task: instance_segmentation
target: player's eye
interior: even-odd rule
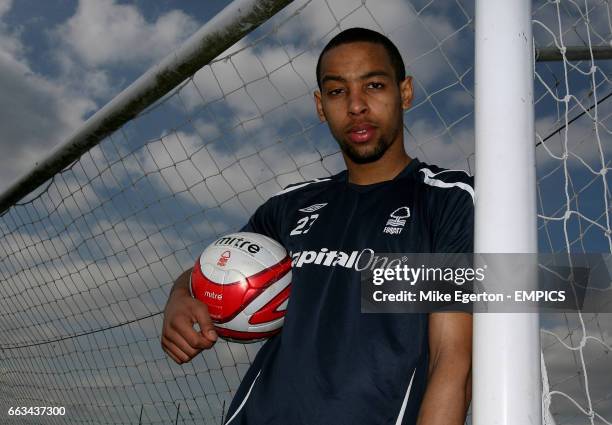
[[[327,94],[330,96],[336,96],[342,93],[343,93],[344,90],[341,88],[336,88],[334,89],[328,90]]]
[[[384,86],[384,84],[379,82],[370,82],[367,84],[367,88],[376,89],[382,89]]]

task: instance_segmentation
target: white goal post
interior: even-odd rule
[[[537,230],[535,140],[533,101],[533,47],[531,26],[531,0],[478,0],[476,4],[475,93],[476,192],[475,211],[475,251],[479,253],[537,253]],[[474,318],[473,373],[473,421],[474,425],[539,423],[541,418],[541,395],[539,321],[537,314],[503,313],[475,313]],[[515,271],[517,278],[521,276],[520,271]]]

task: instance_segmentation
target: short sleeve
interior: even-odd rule
[[[241,231],[258,233],[272,238],[281,243],[281,219],[279,211],[279,203],[277,197],[271,198],[258,208],[246,224],[242,227]]]
[[[434,252],[443,253],[471,253],[474,249],[474,203],[472,193],[467,190],[460,188],[453,188],[448,190],[447,196],[440,210],[434,230],[433,238],[434,244]]]

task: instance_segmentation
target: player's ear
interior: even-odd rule
[[[318,116],[321,122],[325,122],[326,118],[323,109],[321,99],[321,94],[319,90],[318,90],[314,92],[314,99],[317,111]]]
[[[402,107],[405,111],[411,107],[413,96],[412,76],[406,76],[403,81],[400,82],[400,91],[402,103]]]

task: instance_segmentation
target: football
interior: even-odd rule
[[[199,257],[191,273],[190,288],[193,297],[207,304],[209,313],[215,325],[218,335],[227,340],[241,342],[255,342],[269,337],[281,331],[289,298],[291,283],[291,260],[283,246],[274,240],[261,234],[246,232],[238,232],[221,237],[210,244]]]

